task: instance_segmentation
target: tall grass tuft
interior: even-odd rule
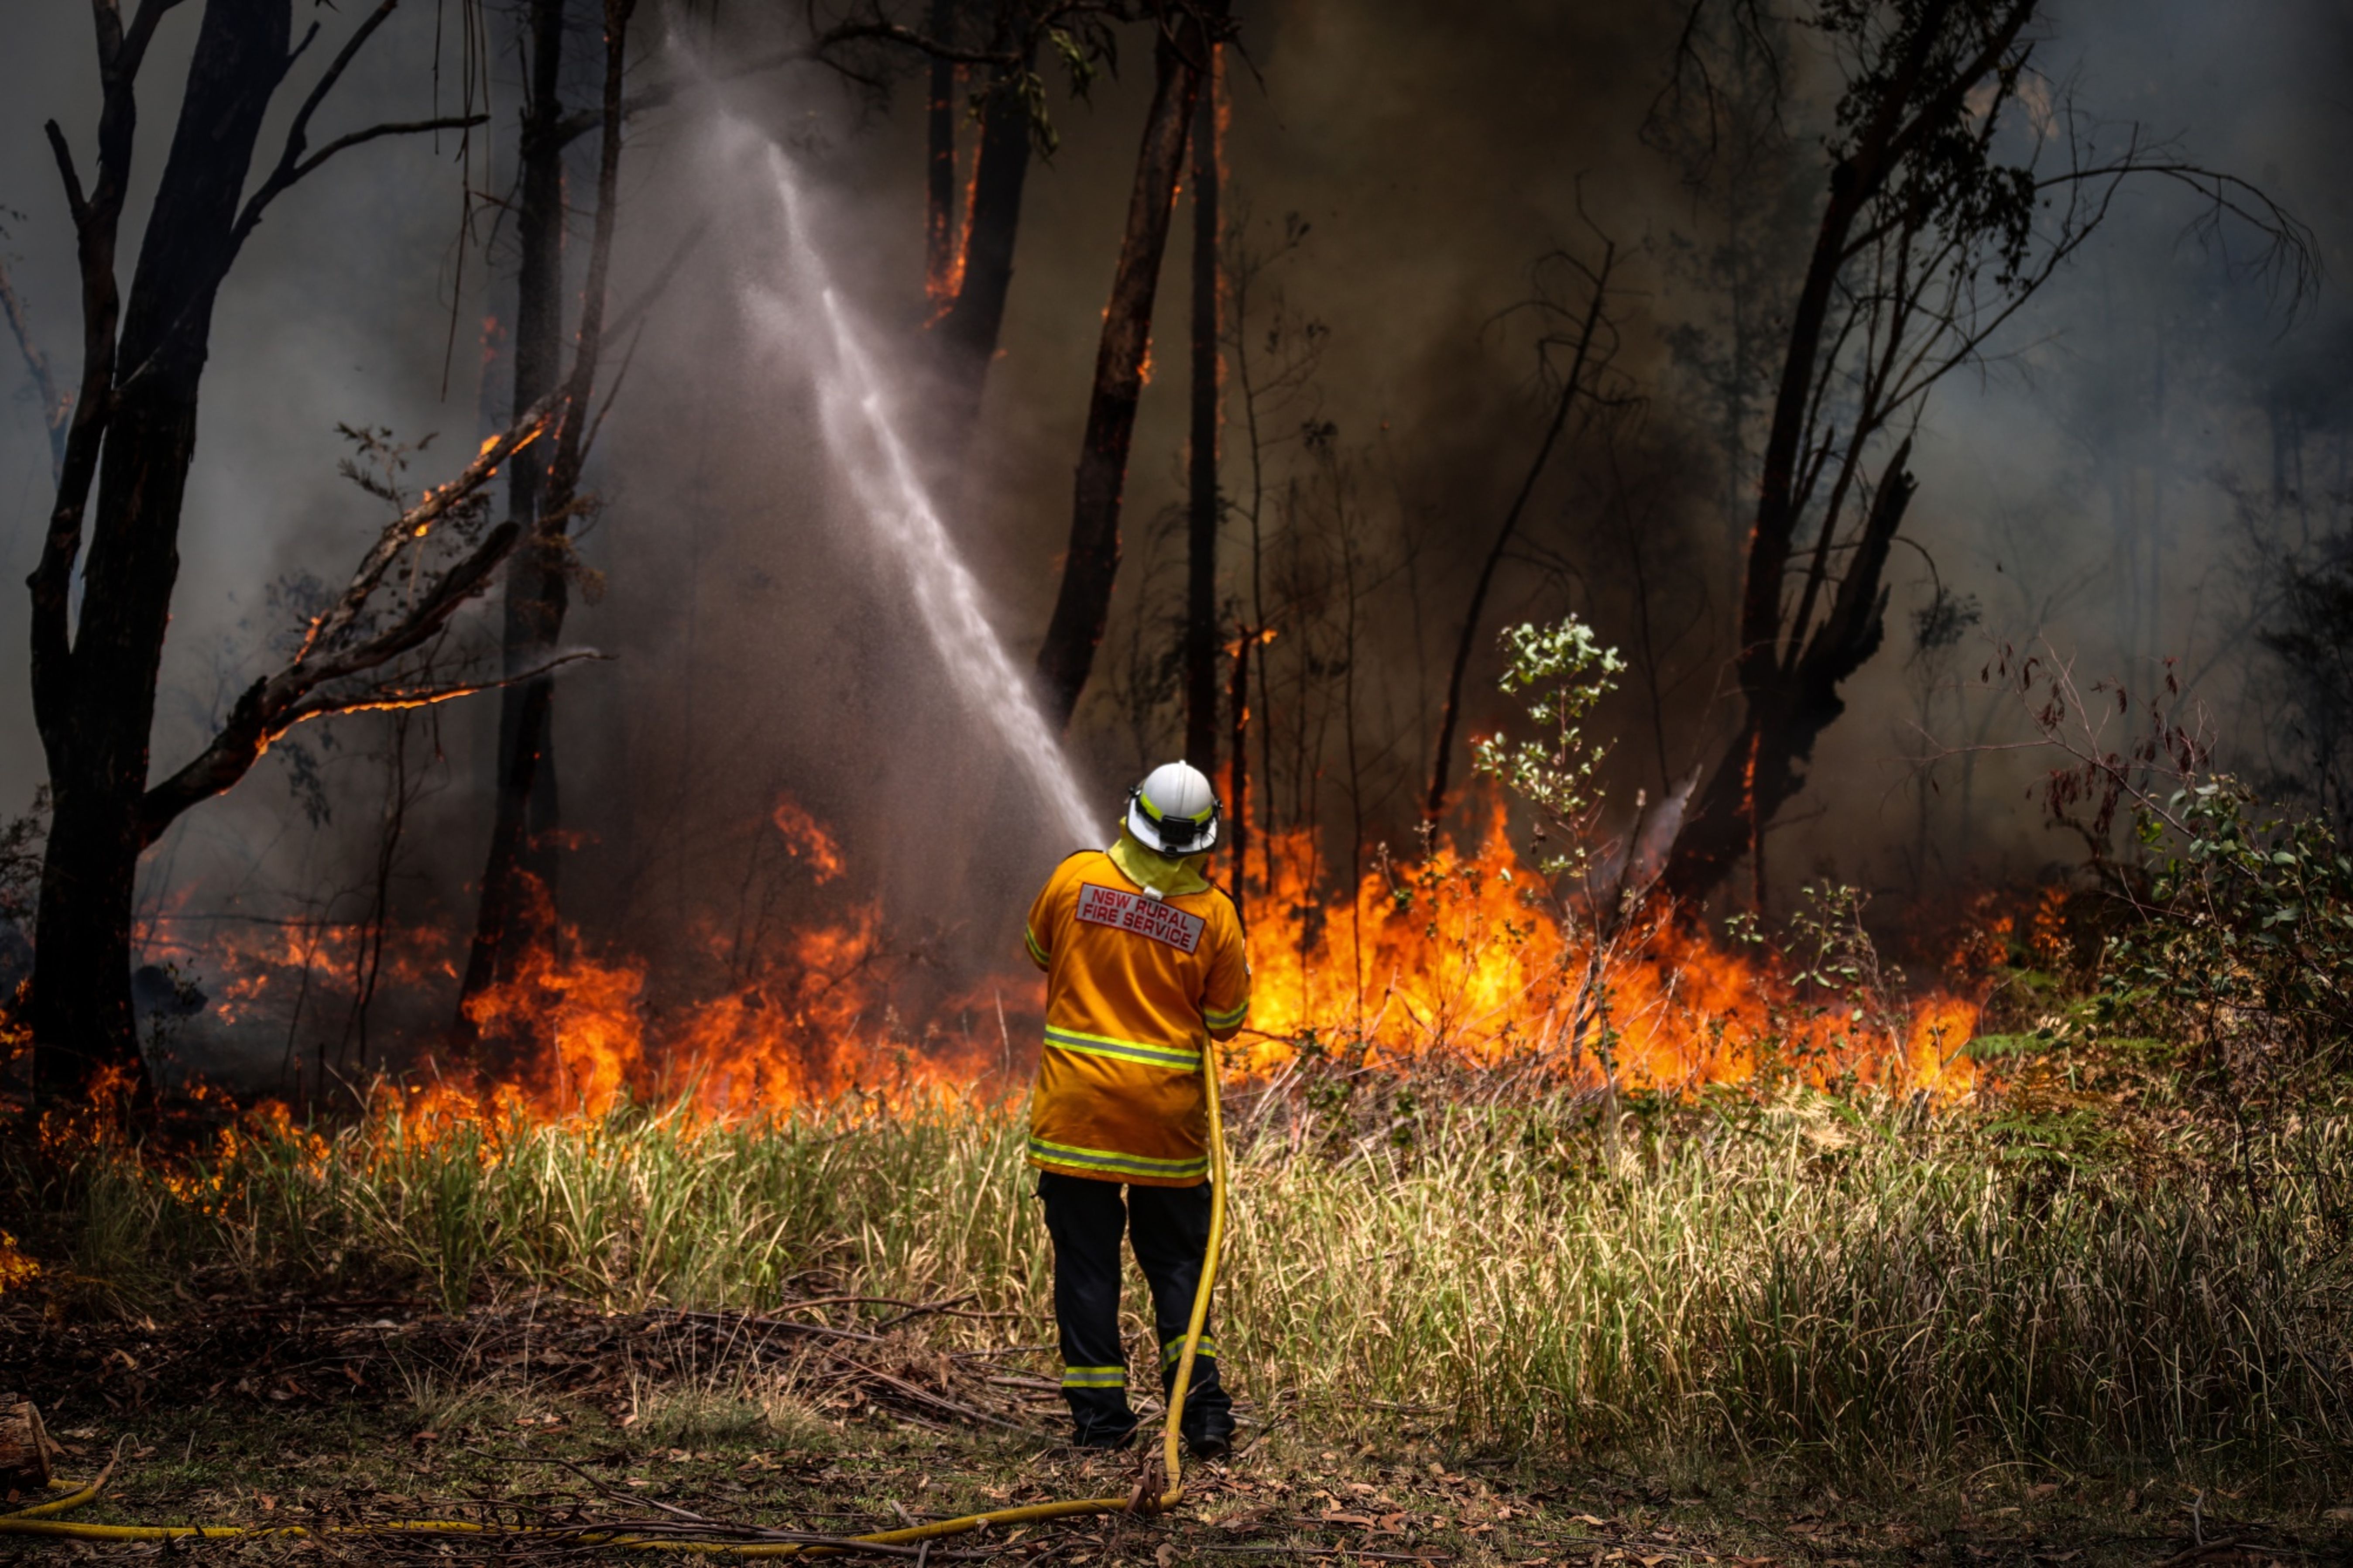
[[[1242,1121],[1218,1333],[1230,1374],[1265,1412],[1281,1404],[1314,1431],[1358,1434],[1411,1417],[1460,1443],[1564,1453],[1615,1448],[1819,1458],[1896,1471],[1971,1456],[2081,1468],[2186,1464],[2342,1479],[2353,1444],[2353,1267],[2347,1230],[2353,1163],[2346,1116],[2307,1117],[2217,1159],[2192,1149],[2157,1163],[2013,1163],[1962,1116],[1806,1096],[1725,1115],[1692,1110],[1643,1136],[1603,1135],[1590,1104],[1563,1097],[1498,1108],[1455,1101],[1420,1110],[1385,1138],[1347,1142],[1302,1107],[1282,1124]],[[1050,1339],[1048,1246],[1022,1166],[1017,1107],[841,1105],[782,1121],[724,1125],[680,1109],[623,1108],[604,1118],[448,1120],[388,1100],[360,1123],[328,1131],[252,1121],[199,1161],[163,1163],[106,1141],[8,1167],[6,1186],[45,1207],[52,1241],[89,1288],[137,1302],[190,1267],[235,1269],[253,1282],[408,1280],[451,1309],[519,1287],[553,1288],[619,1308],[667,1303],[759,1310],[819,1289],[905,1299],[968,1295],[1005,1319],[934,1320],[927,1330],[955,1346]]]

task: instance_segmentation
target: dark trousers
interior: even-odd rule
[[[1041,1172],[1038,1188],[1054,1249],[1056,1312],[1064,1369],[1063,1388],[1082,1446],[1117,1447],[1127,1440],[1137,1424],[1127,1400],[1125,1353],[1119,1329],[1122,1233],[1127,1233],[1153,1298],[1164,1395],[1173,1384],[1204,1262],[1208,1237],[1212,1189],[1208,1184],[1184,1188],[1129,1185],[1124,1205],[1121,1183]],[[1222,1386],[1206,1318],[1179,1428],[1191,1446],[1229,1444],[1233,1427],[1229,1399]]]

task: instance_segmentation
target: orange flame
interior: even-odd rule
[[[785,839],[787,854],[807,864],[818,885],[829,882],[842,875],[846,868],[837,843],[828,830],[789,796],[779,795],[770,818]]]
[[[1496,804],[1475,854],[1440,840],[1419,867],[1379,866],[1361,876],[1353,896],[1319,897],[1314,837],[1302,831],[1271,836],[1272,885],[1248,902],[1254,977],[1250,1042],[1235,1055],[1261,1073],[1290,1060],[1303,1042],[1352,1044],[1372,1061],[1398,1066],[1435,1058],[1486,1066],[1527,1065],[1565,1076],[1686,1092],[1706,1082],[1746,1079],[1771,1063],[1817,1083],[1841,1079],[1955,1094],[1970,1087],[1974,1066],[1957,1053],[1974,1033],[1975,1004],[1940,993],[1907,1005],[1905,1016],[1857,1019],[1854,1006],[1808,995],[1757,960],[1725,951],[1704,934],[1660,918],[1639,918],[1596,958],[1591,930],[1566,921],[1540,879],[1517,861]]]
[[[1654,914],[1637,914],[1596,953],[1595,936],[1514,853],[1498,802],[1472,850],[1439,839],[1416,864],[1377,859],[1337,896],[1311,832],[1255,833],[1244,889],[1254,984],[1250,1027],[1225,1053],[1229,1069],[1271,1079],[1312,1052],[1339,1051],[1378,1069],[1444,1063],[1525,1073],[1535,1081],[1689,1093],[1708,1083],[1770,1079],[1959,1096],[1973,1087],[1977,1068],[1962,1051],[1978,1022],[1973,1000],[1940,991],[1918,997],[1824,995],[1783,975],[1769,958],[1725,948],[1703,931]],[[523,1066],[511,1081],[478,1086],[460,1073],[403,1099],[404,1116],[484,1121],[525,1115],[603,1114],[623,1100],[684,1103],[716,1119],[772,1114],[849,1095],[905,1096],[1020,1089],[1034,1060],[1041,1005],[1035,975],[1010,970],[902,1017],[898,963],[880,903],[867,900],[766,938],[712,923],[683,960],[657,967],[628,952],[595,951],[569,928],[524,957],[514,977],[468,1005],[482,1037],[519,1044]],[[259,927],[211,936],[209,959],[232,961],[215,1005],[232,1023],[309,991],[320,976],[354,975],[369,955],[362,928]],[[440,990],[456,978],[456,939],[416,931],[384,943],[378,994]],[[835,837],[795,800],[778,796],[767,818],[814,887],[839,883],[849,869]]]

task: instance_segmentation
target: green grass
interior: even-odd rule
[[[1295,1101],[1238,1114],[1231,1219],[1218,1329],[1229,1373],[1264,1422],[1344,1447],[1413,1429],[1450,1450],[1702,1466],[1799,1464],[1852,1485],[1990,1465],[2079,1474],[2242,1478],[2313,1496],[2345,1486],[2353,1452],[2353,1148],[2344,1115],[2308,1115],[2219,1149],[2188,1131],[2156,1147],[2047,1150],[1975,1116],[1810,1097],[1681,1108],[1604,1137],[1589,1102],[1553,1097],[1497,1108],[1440,1096],[1408,1115],[1348,1125]],[[758,1309],[817,1290],[915,1300],[968,1296],[991,1318],[934,1319],[926,1331],[947,1349],[1050,1339],[1049,1250],[1019,1158],[1021,1121],[1008,1108],[836,1109],[772,1124],[725,1126],[640,1107],[596,1121],[455,1123],[404,1113],[396,1107],[322,1135],[255,1121],[197,1160],[150,1161],[113,1140],[16,1152],[4,1179],[56,1289],[87,1306],[162,1312],[189,1270],[233,1273],[250,1288],[403,1284],[448,1305],[537,1288],[620,1309],[655,1303]],[[645,1419],[678,1432],[807,1431],[805,1413],[717,1387],[648,1391]]]

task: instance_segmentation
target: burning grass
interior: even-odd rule
[[[1979,1011],[1972,996],[1936,988],[1915,995],[1875,955],[1851,890],[1813,890],[1799,913],[1788,960],[1755,942],[1723,942],[1661,907],[1611,926],[1605,938],[1515,853],[1499,797],[1473,841],[1438,839],[1411,863],[1382,856],[1337,892],[1312,833],[1266,835],[1244,880],[1254,979],[1250,1029],[1227,1050],[1232,1067],[1270,1079],[1335,1051],[1381,1073],[1469,1068],[1508,1074],[1516,1085],[1659,1089],[1687,1097],[1715,1084],[1796,1082],[1953,1099],[1968,1093],[1978,1069],[1967,1052]],[[569,928],[522,957],[513,978],[466,1004],[471,1024],[513,1072],[489,1095],[515,1094],[546,1115],[602,1114],[618,1103],[690,1101],[703,1115],[730,1119],[775,1115],[879,1089],[965,1095],[977,1083],[1008,1090],[1028,1081],[1043,1013],[1042,984],[1026,962],[946,995],[940,965],[895,946],[880,906],[846,891],[807,918],[752,942],[737,929],[699,931],[665,963],[599,945]],[[288,1040],[364,1012],[351,999],[372,962],[411,992],[456,974],[445,935],[431,930],[374,935],[355,926],[256,932],[174,953],[219,996],[218,1020],[291,1007],[278,1027]],[[818,887],[842,879],[840,854],[820,826],[786,799],[775,810],[788,856]],[[366,1076],[367,1057],[329,1063],[323,1044],[309,1088]]]
[[[1846,1487],[1985,1468],[2196,1480],[2244,1477],[2307,1500],[2353,1479],[2353,1272],[2347,1267],[2353,1121],[2342,1099],[2214,1105],[2177,1095],[2128,1053],[2097,1061],[2039,1020],[2074,1006],[2042,927],[2010,958],[1955,964],[1969,992],[1915,994],[1876,955],[1851,893],[1813,893],[1778,952],[1639,920],[1605,945],[1517,864],[1496,816],[1475,850],[1438,844],[1410,868],[1383,860],[1331,899],[1309,843],[1276,844],[1250,895],[1257,1028],[1230,1056],[1234,1215],[1217,1334],[1257,1431],[1359,1449],[1412,1434],[1454,1454],[1821,1472]],[[215,1102],[203,1145],[161,1153],[102,1115],[0,1130],[0,1184],[23,1248],[0,1266],[59,1323],[171,1316],[188,1293],[420,1296],[461,1338],[525,1301],[654,1321],[682,1312],[773,1322],[829,1299],[828,1323],[890,1337],[905,1362],[770,1392],[802,1400],[849,1387],[904,1421],[1042,1426],[1052,1402],[1049,1252],[1019,1154],[1034,992],[991,981],[948,1007],[982,1026],[901,1028],[879,917],[849,905],[702,994],[654,996],[646,965],[566,940],[485,1003],[482,1020],[527,1035],[538,1065],[493,1088],[382,1082],[360,1111],[331,1123]],[[665,1430],[751,1421],[702,1390],[657,1382],[629,1394]],[[1985,1025],[2038,1031],[1998,1082],[1971,1056],[1985,973],[2012,965]],[[819,829],[798,817],[777,823],[827,881],[839,862]],[[904,1325],[852,1300],[956,1304]]]
[[[1805,1458],[1846,1474],[1901,1475],[1962,1460],[2099,1469],[2180,1468],[2335,1484],[2353,1447],[2353,1352],[2342,1195],[2353,1180],[2347,1117],[2312,1114],[2219,1148],[2188,1129],[2059,1158],[1978,1112],[1873,1094],[1605,1099],[1563,1092],[1482,1098],[1471,1077],[1374,1079],[1328,1061],[1235,1097],[1234,1219],[1219,1338],[1260,1422],[1352,1442],[1407,1422],[1460,1449]],[[9,1174],[21,1206],[37,1210],[57,1310],[166,1310],[176,1282],[197,1275],[303,1289],[423,1289],[448,1312],[538,1289],[621,1310],[679,1306],[758,1312],[818,1293],[968,1304],[929,1323],[926,1343],[945,1352],[1050,1341],[1047,1247],[1019,1161],[1019,1108],[934,1096],[845,1101],[768,1120],[722,1121],[683,1101],[565,1117],[455,1105],[387,1095],[362,1120],[329,1131],[248,1116],[201,1157],[158,1163],[110,1138],[17,1155]]]

